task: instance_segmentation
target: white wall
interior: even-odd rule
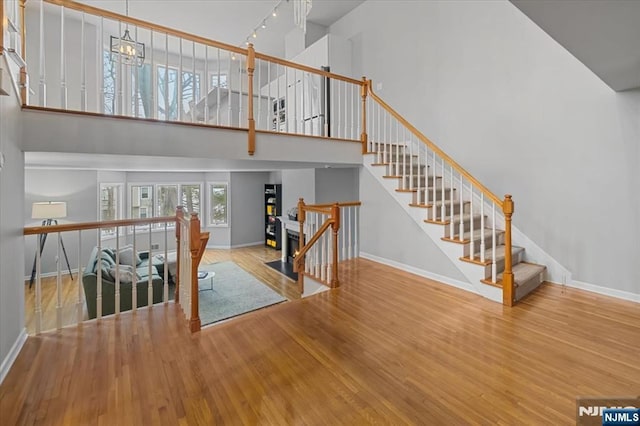
[[[0,96],[0,152],[4,157],[4,165],[0,171],[0,381],[1,383],[24,339],[24,296],[23,277],[24,259],[21,254],[24,250],[24,241],[22,233],[23,221],[24,154],[21,150],[21,127],[20,104],[16,94],[10,84],[5,59],[0,56],[0,65],[3,69],[3,88],[9,92],[11,96]]]
[[[511,4],[506,1],[417,2],[409,1],[367,1],[331,27],[330,32],[352,39],[352,68],[354,77],[365,75],[373,80],[374,88],[381,97],[497,194],[512,193],[515,201],[514,225],[573,273],[574,280],[639,294],[640,272],[637,267],[640,229],[639,190],[640,92],[615,93]],[[402,255],[395,255],[395,260],[408,263]]]
[[[98,216],[98,194],[97,171],[87,170],[27,169],[24,174],[24,207],[23,226],[41,226],[41,220],[31,218],[32,203],[48,201],[67,201],[67,218],[58,220],[61,223],[95,221]],[[51,273],[56,271],[57,234],[48,234],[41,260],[42,273]],[[78,232],[61,233],[62,239],[72,270],[78,268]],[[38,236],[25,236],[24,263],[24,276],[30,277],[32,269],[38,242]],[[97,243],[97,231],[82,233],[82,244],[83,248],[82,265],[86,264],[91,250]],[[61,250],[61,269],[64,275],[68,269]]]
[[[360,168],[360,199],[362,203],[360,210],[360,252],[401,263],[415,268],[464,282],[469,282],[451,261],[435,244],[366,168]]]
[[[319,204],[327,203],[359,201],[359,168],[326,168],[324,169],[316,169],[315,180],[315,202]]]
[[[297,206],[299,198],[303,198],[306,204],[315,204],[315,169],[293,169],[291,170],[282,170],[282,193],[283,191],[282,207],[284,215],[289,210]]]

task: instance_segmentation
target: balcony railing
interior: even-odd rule
[[[107,316],[168,303],[173,299],[180,305],[192,331],[199,331],[198,290],[197,269],[210,233],[200,232],[200,221],[194,212],[187,219],[179,206],[175,216],[144,219],[135,219],[67,224],[52,224],[48,220],[41,226],[24,228],[24,236],[37,236],[34,264],[28,288],[26,318],[28,332],[35,334],[72,325],[78,325],[87,320],[99,320]],[[52,259],[42,259],[47,241],[54,240],[56,256]],[[115,228],[115,238],[103,239],[101,233],[103,228]],[[69,258],[68,253],[76,253],[75,259]],[[163,248],[154,250],[156,244]],[[158,234],[158,225],[163,232]]]

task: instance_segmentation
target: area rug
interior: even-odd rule
[[[212,291],[208,286],[201,286],[199,294],[199,310],[201,322],[203,326],[282,302],[287,300],[233,262],[228,261],[211,264],[200,264],[199,271],[215,272]]]

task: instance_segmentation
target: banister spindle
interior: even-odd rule
[[[147,298],[147,306],[153,306],[153,287],[152,274],[153,276],[152,269],[153,265],[152,264],[153,257],[152,250],[152,226],[153,225],[149,224],[148,233],[148,265]]]
[[[475,257],[475,246],[474,223],[474,202],[473,183],[469,181],[470,190],[469,188],[470,200],[470,218],[469,216],[470,224],[470,251],[469,258],[473,260]]]
[[[450,174],[449,178],[450,186],[450,203],[449,226],[449,236],[452,240],[454,237],[454,214],[455,216],[454,207],[454,178],[453,165],[450,165]],[[462,215],[463,213],[463,206],[461,203],[459,206],[459,214]]]
[[[492,282],[495,283],[497,282],[497,275],[496,254],[496,237],[497,239],[496,231],[496,207],[495,202],[492,205]]]
[[[484,206],[484,192],[480,192],[480,213],[481,217],[480,232],[480,261],[485,263],[485,252],[486,248],[485,239],[485,229]]]
[[[82,264],[82,231],[78,229],[78,269],[77,276],[78,278],[76,283],[77,285],[76,317],[76,323],[78,324],[82,323],[83,319],[83,295],[82,280],[84,270]]]
[[[35,333],[40,334],[42,327],[42,295],[41,278],[42,272],[41,257],[41,253],[43,245],[43,239],[46,234],[38,234],[38,237],[36,251],[36,279],[35,286],[36,284],[35,293]]]
[[[121,308],[121,300],[120,265],[120,227],[116,225],[116,257],[115,261],[116,261],[115,269],[116,273],[115,282],[115,314],[119,315]]]
[[[441,195],[440,217],[442,223],[446,220],[446,204],[445,181],[446,176],[445,171],[445,162],[444,158],[441,158],[441,172],[442,176]]]
[[[464,238],[464,214],[462,210],[459,216],[460,219],[459,224],[459,236],[458,240],[463,242]],[[459,201],[461,206],[464,206],[464,200],[463,196],[464,190],[464,184],[463,175],[464,174],[460,173],[460,182],[459,197]]]
[[[192,123],[196,121],[196,113],[197,91],[199,88],[197,76],[196,71],[196,45],[195,41],[192,41],[192,70],[191,91],[190,118]]]
[[[60,250],[62,242],[61,232],[57,232],[56,262],[56,327],[58,330],[62,328],[62,307],[63,309],[62,300],[62,278],[61,255]]]
[[[82,11],[81,20],[80,60],[81,73],[80,96],[80,111],[87,111],[87,103],[86,80],[86,70],[85,47],[85,13]]]
[[[60,65],[61,87],[61,98],[60,105],[61,109],[67,109],[67,86],[66,71],[65,36],[65,8],[61,6],[60,17]]]
[[[169,34],[165,32],[165,53],[164,76],[164,119],[167,121],[171,120],[169,108],[169,58]]]
[[[177,87],[177,96],[176,103],[178,111],[178,116],[177,120],[181,122],[184,121],[183,100],[183,39],[179,37],[179,51],[178,66]]]
[[[432,161],[434,179],[432,185],[432,205],[431,209],[432,215],[432,220],[436,222],[436,214],[437,206],[436,208],[437,196],[437,192],[436,194],[437,189],[436,184],[437,180],[435,179],[436,175],[436,155],[435,151],[432,151],[433,157],[433,163]]]
[[[96,310],[96,317],[98,320],[102,318],[102,309],[103,305],[102,300],[102,275],[103,275],[101,258],[102,254],[102,244],[101,231],[99,227],[96,231],[97,231],[97,239],[98,243],[96,264],[97,280]]]
[[[136,271],[135,256],[132,256],[132,266],[134,273],[132,275],[131,292],[132,290],[132,311],[136,313],[138,303],[137,298],[137,275],[135,272]],[[137,253],[136,229],[135,224],[132,228],[133,230],[132,234],[133,252],[134,254]]]
[[[39,106],[43,107],[47,107],[46,96],[46,73],[45,38],[44,34],[45,30],[44,25],[44,1],[41,1],[39,11]],[[37,328],[36,333],[41,332]]]
[[[217,48],[217,83],[216,96],[217,100],[216,107],[216,125],[220,125],[220,114],[221,92],[221,80],[220,76],[221,72],[221,67],[220,48]],[[229,85],[229,82],[226,83]]]
[[[150,109],[151,114],[147,118],[157,119],[156,96],[157,84],[157,73],[154,60],[154,51],[155,53],[154,44],[154,31],[152,28],[150,31],[150,64],[151,72],[150,70],[151,78],[151,85],[152,89],[150,92]]]
[[[168,224],[166,221],[164,224],[164,257],[163,261],[164,265],[163,270],[163,302],[166,304],[169,300],[169,287],[168,254]]]

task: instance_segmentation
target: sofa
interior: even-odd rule
[[[97,294],[98,268],[102,269],[101,277],[102,287],[102,315],[110,315],[115,313],[116,274],[120,275],[120,312],[132,310],[132,290],[133,272],[136,276],[137,307],[148,306],[148,292],[149,262],[152,261],[151,274],[153,303],[159,303],[163,301],[164,282],[163,277],[164,261],[156,256],[149,259],[149,252],[134,252],[132,246],[125,246],[120,249],[120,266],[116,269],[116,249],[105,248],[99,253],[98,247],[94,247],[91,253],[82,277],[83,285],[89,320],[97,317]],[[174,285],[169,277],[171,299]]]

